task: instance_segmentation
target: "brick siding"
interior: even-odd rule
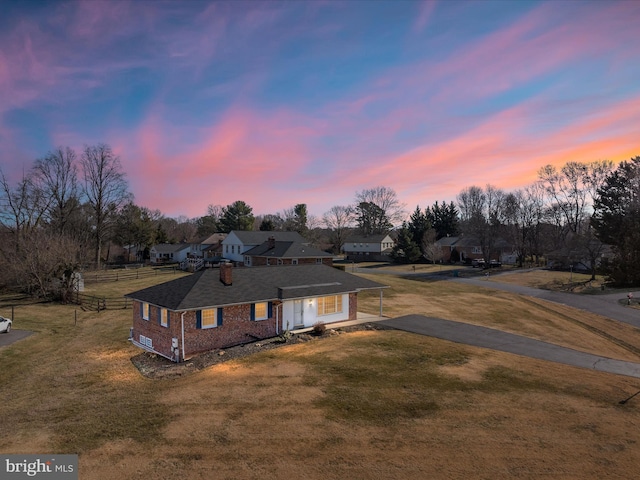
[[[261,339],[270,338],[276,335],[275,316],[277,302],[273,302],[273,317],[263,320],[251,321],[251,304],[223,307],[223,325],[211,328],[203,329],[197,329],[197,316],[196,311],[188,311],[184,313],[185,356],[188,358],[194,354],[250,342]],[[173,358],[173,353],[171,347],[172,338],[179,338],[180,357],[182,354],[182,329],[181,322],[182,312],[169,312],[169,327],[161,326],[158,319],[159,309],[153,306],[149,307],[149,320],[143,320],[141,316],[141,302],[134,301],[133,339],[139,343],[141,334],[153,340],[153,350],[169,358]]]
[[[355,293],[350,293],[349,296],[349,320],[356,320],[357,318],[357,294]]]

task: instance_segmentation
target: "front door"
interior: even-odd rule
[[[303,301],[301,300],[294,300],[294,328],[297,327],[303,327],[304,325],[303,310]]]

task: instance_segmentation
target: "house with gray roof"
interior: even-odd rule
[[[306,244],[310,243],[297,232],[253,231],[244,231],[234,230],[229,233],[226,238],[222,241],[224,258],[238,263],[243,262],[245,252],[266,242],[270,237],[274,237],[278,241],[288,241]]]
[[[150,263],[155,264],[159,264],[181,262],[186,259],[193,246],[185,243],[177,244],[162,243],[164,244],[158,244],[151,247],[149,252],[150,256]]]
[[[343,245],[342,249],[345,254],[347,259],[358,261],[389,261],[391,252],[395,243],[392,237],[388,234],[373,234],[371,235],[354,235],[349,237]]]
[[[480,240],[473,236],[462,236],[443,237],[435,242],[437,246],[441,249],[442,258],[446,261],[459,261],[463,263],[470,263],[479,259],[488,260],[496,260],[501,262],[510,264],[515,263],[516,257],[515,252],[515,247],[510,243],[501,238],[497,238],[493,240],[491,251],[485,251]]]
[[[379,290],[381,315],[382,311],[382,290],[387,286],[325,265],[285,265],[277,267],[234,268],[229,262],[216,269],[205,269],[187,276],[127,294],[133,301],[133,324],[129,338],[133,344],[177,362],[190,358],[194,354],[276,336],[285,331],[310,327],[319,322],[328,324],[357,318],[358,293],[365,290]]]
[[[292,241],[277,241],[273,235],[267,241],[247,251],[243,255],[245,266],[299,265],[308,264],[324,264],[329,266],[333,266],[333,255],[311,246],[303,243]]]

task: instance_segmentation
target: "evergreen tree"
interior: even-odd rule
[[[446,204],[444,201],[441,206],[437,201],[431,208],[427,207],[425,210],[425,215],[430,224],[436,231],[436,240],[447,236],[455,236],[459,234],[459,212],[453,202]]]
[[[210,215],[206,215],[201,217],[196,220],[197,232],[198,237],[207,237],[217,232],[219,228],[218,222],[214,216]]]
[[[591,222],[599,238],[604,242],[612,245],[615,256],[609,271],[609,276],[616,284],[623,286],[640,285],[640,157],[636,157],[628,161],[622,162],[606,179],[603,185],[598,190],[598,194],[594,203],[594,213]]]
[[[255,218],[252,213],[252,208],[243,201],[237,201],[223,208],[222,215],[220,222],[220,231],[226,233],[230,232],[233,230],[243,230],[248,231],[252,230]]]
[[[398,238],[396,243],[393,248],[390,257],[397,263],[414,263],[422,258],[422,254],[419,246],[420,245],[413,241],[411,233],[406,222],[404,222],[402,227],[398,231]]]
[[[411,234],[412,239],[417,245],[421,245],[425,233],[432,227],[427,216],[427,215],[420,210],[419,206],[416,206],[415,211],[410,215],[410,219],[407,226]]]

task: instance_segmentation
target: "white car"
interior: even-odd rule
[[[4,332],[5,333],[9,333],[11,329],[12,324],[12,320],[8,319],[9,318],[0,317],[0,333]]]

